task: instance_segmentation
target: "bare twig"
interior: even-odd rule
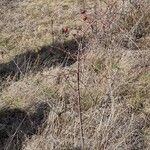
[[[98,6],[97,0],[95,0],[94,9],[94,14],[96,19],[95,22],[95,30],[94,31],[97,36],[97,31],[98,33],[97,28],[97,4]]]
[[[77,84],[78,90],[77,88],[78,96],[78,107],[79,115],[80,129],[80,138],[81,142],[80,140],[81,144],[81,149],[84,150],[84,140],[83,127],[82,114],[81,110],[82,112],[81,107],[81,101],[80,86],[80,50],[82,50],[82,44],[80,41],[78,51],[77,63],[78,65],[77,71],[78,69],[77,74]]]
[[[12,137],[7,145],[6,144],[5,150],[8,150],[11,145],[12,142],[17,133],[25,120],[27,116],[26,114],[25,116],[20,123],[17,128],[15,132],[12,136]]]
[[[52,17],[51,22],[51,29],[52,41],[52,45],[54,45],[54,22]]]

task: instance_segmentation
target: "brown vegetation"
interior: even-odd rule
[[[43,0],[14,0],[6,1],[0,0],[0,95],[0,150],[75,150],[79,149],[90,150],[146,150],[150,149],[150,50],[150,4],[148,0],[127,0],[109,1],[85,0],[76,2],[72,0],[55,1]]]

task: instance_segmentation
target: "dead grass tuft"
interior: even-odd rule
[[[149,41],[149,16],[149,4],[147,0],[139,1],[110,1],[108,0],[99,2],[87,0],[80,3],[70,0],[61,1],[31,0],[23,1],[0,1],[1,8],[0,9],[1,17],[0,28],[0,58],[0,82],[0,129],[2,150],[5,148],[17,150],[57,150],[68,149],[73,150],[81,149],[81,136],[80,131],[82,125],[83,131],[84,145],[85,149],[119,150],[128,149],[144,150],[150,148],[149,142],[150,116],[150,64]],[[79,118],[78,98],[81,102],[82,122]],[[81,17],[80,10],[84,8],[85,10],[84,14],[86,19]],[[62,29],[67,27],[67,31],[62,33]],[[33,125],[33,130],[29,127]],[[29,117],[24,119],[25,115]],[[17,140],[19,136],[21,141]],[[78,54],[80,49],[81,55]],[[43,107],[39,107],[41,103]],[[76,77],[80,74],[79,78]]]

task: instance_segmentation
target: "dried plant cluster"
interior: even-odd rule
[[[72,0],[4,0],[0,0],[0,150],[87,150],[150,150],[150,44],[150,4],[149,0],[80,0],[76,1]]]

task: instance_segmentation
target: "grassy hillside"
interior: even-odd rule
[[[150,150],[150,44],[150,4],[148,0],[138,1],[112,1],[108,0],[102,1],[86,0],[82,1],[66,0],[61,1],[57,0],[0,0],[0,150],[75,150],[79,149],[92,150]]]

